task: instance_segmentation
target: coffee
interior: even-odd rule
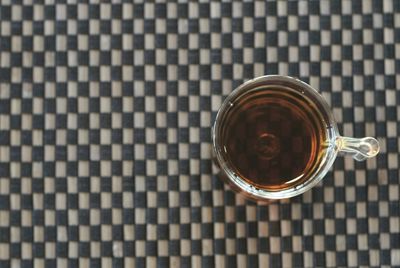
[[[220,168],[220,178],[227,182],[234,190],[248,198],[257,201],[270,201],[276,199],[289,198],[301,194],[310,189],[320,182],[331,167],[339,152],[348,154],[358,161],[362,161],[376,156],[379,151],[379,142],[373,137],[356,138],[341,136],[338,130],[337,124],[327,102],[314,88],[298,79],[286,76],[276,75],[267,75],[249,80],[238,87],[225,99],[217,113],[212,130],[213,151],[216,162]]]
[[[327,133],[318,109],[310,98],[305,96],[300,88],[290,88],[277,85],[273,87],[259,87],[248,90],[244,95],[230,103],[222,122],[221,144],[223,148],[223,156],[233,168],[233,172],[255,187],[273,191],[296,186],[308,180],[320,165],[327,146]]]

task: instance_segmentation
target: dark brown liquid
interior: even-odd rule
[[[292,90],[283,88],[269,88],[249,92],[238,100],[233,102],[226,115],[222,135],[222,141],[228,162],[234,167],[234,172],[254,186],[270,190],[278,190],[300,184],[309,178],[311,173],[317,168],[321,162],[326,134],[325,129],[315,107],[309,99],[305,98],[301,91]]]

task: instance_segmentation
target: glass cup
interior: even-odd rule
[[[339,134],[337,124],[325,99],[314,88],[298,79],[286,76],[274,75],[267,75],[250,80],[236,88],[224,101],[218,112],[212,129],[213,151],[215,159],[221,170],[221,177],[236,191],[251,199],[258,201],[265,201],[288,198],[301,194],[313,187],[325,176],[339,153],[345,153],[351,155],[355,160],[360,161],[376,156],[379,151],[379,142],[373,137],[358,138],[344,137]],[[311,142],[305,142],[296,149],[291,148],[297,144],[291,140],[292,134],[285,135],[286,129],[297,127],[292,133],[300,132],[307,124],[312,120],[314,125],[318,125],[318,137],[322,137],[317,149]],[[298,165],[304,155],[314,155],[317,160],[313,162],[314,166],[300,175],[301,179],[288,178],[278,186],[265,180],[275,180],[274,174],[283,174],[287,171]],[[274,110],[267,110],[280,105],[288,105],[303,115],[307,109],[311,117],[303,116],[304,122],[295,126],[297,122],[289,122],[278,112],[274,114]],[[276,117],[275,122],[283,126],[282,131],[278,131],[265,125],[262,120],[254,127],[251,109],[257,106],[255,110],[256,117],[264,111],[266,118]],[[235,149],[229,150],[229,145],[233,148],[241,148],[247,153],[239,155]],[[233,137],[244,138],[240,136],[247,135],[244,139],[236,141]],[[282,167],[278,173],[274,172],[277,166]],[[288,156],[288,151],[297,153]],[[274,96],[273,101],[269,102],[270,96]],[[317,151],[313,154],[307,152],[312,150]],[[265,102],[257,100],[264,97]],[[254,166],[254,162],[262,164]],[[232,124],[240,125],[233,128]],[[302,140],[295,137],[293,140]],[[301,155],[297,160],[296,155]],[[283,148],[289,148],[284,152]]]

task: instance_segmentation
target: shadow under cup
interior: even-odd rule
[[[264,76],[247,82],[238,87],[226,98],[218,112],[212,131],[214,153],[226,181],[237,191],[257,200],[263,200],[287,198],[300,194],[311,188],[322,179],[332,164],[337,154],[337,145],[335,141],[338,136],[337,125],[327,104],[321,95],[314,89],[300,80],[284,76]]]

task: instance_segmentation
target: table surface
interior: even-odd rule
[[[88,4],[71,1],[2,0],[0,6],[0,266],[26,267],[47,265],[64,267],[87,266],[174,266],[213,267],[254,266],[312,267],[400,265],[399,147],[400,87],[400,1],[290,1],[158,3],[122,1],[92,1]],[[233,89],[244,81],[265,74],[295,75],[320,90],[332,108],[342,134],[348,136],[375,136],[381,143],[381,152],[377,158],[357,163],[350,157],[338,157],[331,171],[319,185],[301,196],[268,205],[255,205],[234,193],[217,178],[218,169],[212,166],[210,129],[220,104]]]

